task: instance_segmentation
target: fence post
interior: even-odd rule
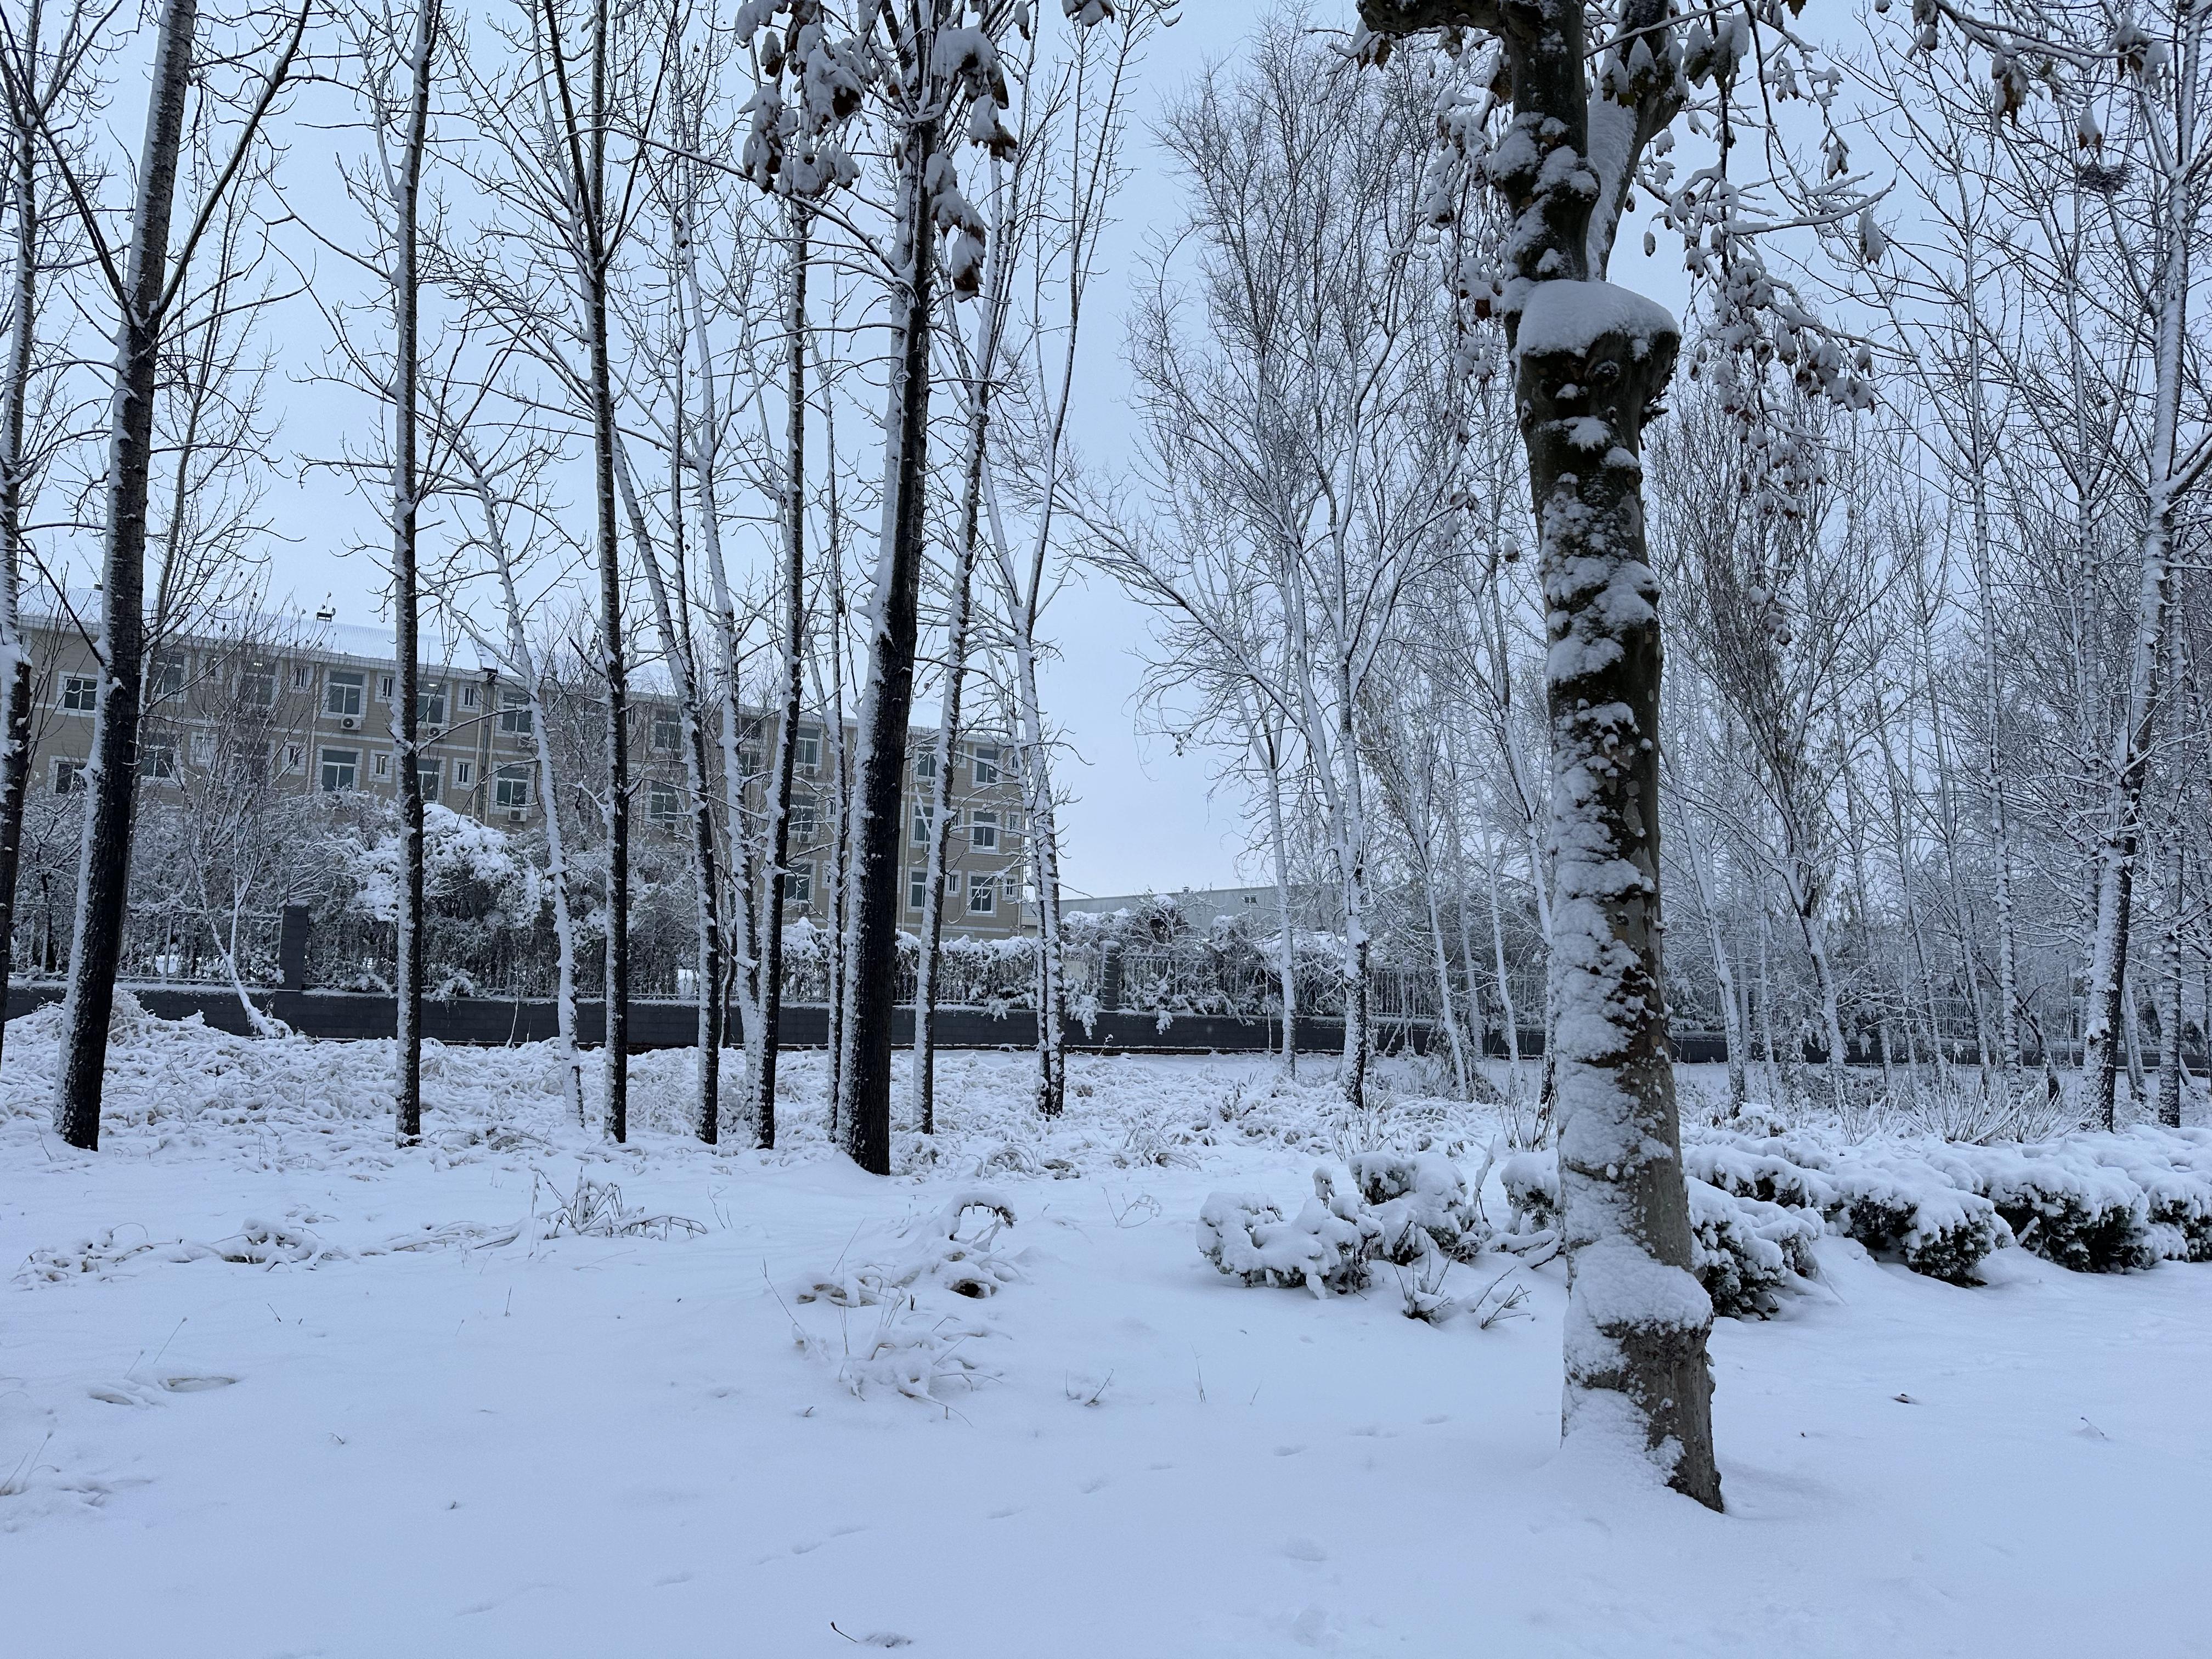
[[[1122,1006],[1123,984],[1123,964],[1121,946],[1118,941],[1109,941],[1103,947],[1099,1004],[1103,1010],[1117,1011]]]
[[[295,992],[304,990],[307,963],[311,912],[307,905],[288,904],[282,910],[279,946],[279,968],[283,989]]]

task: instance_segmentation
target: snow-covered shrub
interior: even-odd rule
[[[1776,1310],[1780,1292],[1796,1278],[1815,1276],[1811,1247],[1825,1231],[1820,1222],[1809,1214],[1753,1198],[1735,1195],[1692,1176],[1686,1181],[1692,1234],[1692,1270],[1710,1297],[1717,1315],[1738,1317],[1763,1317]]]
[[[1834,1184],[1820,1173],[1780,1153],[1774,1142],[1717,1137],[1687,1141],[1682,1149],[1685,1174],[1727,1193],[1790,1208],[1827,1213],[1839,1200]]]
[[[2142,1191],[2146,1201],[2151,1243],[2161,1259],[2201,1262],[2212,1261],[2212,1183],[2203,1170],[2212,1170],[2212,1148],[2197,1147],[2172,1131],[2141,1124],[2121,1134],[2090,1134],[2069,1141],[2067,1149],[2121,1173]]]
[[[1951,1185],[1935,1170],[1902,1161],[1879,1161],[1871,1158],[1841,1160],[1826,1174],[1840,1200],[1830,1218],[1842,1231],[1874,1252],[1893,1252],[1911,1271],[1961,1285],[1979,1283],[1979,1261],[2008,1239],[2004,1223],[1988,1199]]]
[[[1475,1206],[1464,1176],[1449,1159],[1432,1152],[1401,1153],[1379,1151],[1357,1153],[1348,1161],[1361,1202],[1382,1226],[1377,1251],[1382,1259],[1401,1265],[1413,1263],[1434,1250],[1455,1260],[1469,1261],[1480,1253],[1492,1233]]]
[[[2120,1272],[2152,1267],[2158,1260],[2149,1236],[2149,1210],[2143,1191],[2120,1172],[2060,1152],[2033,1154],[2008,1148],[1962,1146],[1948,1149],[1942,1161],[1966,1176],[1972,1187],[1995,1206],[2022,1246],[2066,1268],[2086,1272]]]
[[[1547,1151],[1525,1151],[1511,1154],[1499,1166],[1499,1178],[1514,1215],[1514,1231],[1522,1232],[1539,1231],[1555,1228],[1559,1220],[1560,1200],[1556,1152]]]
[[[1370,1255],[1380,1237],[1380,1224],[1362,1211],[1353,1193],[1338,1191],[1328,1170],[1315,1174],[1316,1194],[1287,1221],[1278,1206],[1261,1194],[1216,1192],[1201,1206],[1196,1233],[1199,1250],[1220,1271],[1248,1285],[1306,1286],[1318,1297],[1327,1291],[1348,1292],[1369,1283]]]

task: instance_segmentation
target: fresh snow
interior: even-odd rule
[[[1198,1218],[1216,1192],[1294,1208],[1320,1166],[1388,1145],[1424,1217],[1458,1204],[1439,1156],[1478,1176],[1496,1127],[1480,1110],[1423,1099],[1409,1067],[1377,1068],[1397,1097],[1347,1119],[1317,1064],[1293,1087],[1264,1060],[1070,1057],[1067,1117],[1040,1128],[1026,1053],[945,1056],[934,1158],[902,1134],[893,1179],[864,1176],[823,1141],[820,1056],[787,1062],[784,1150],[712,1152],[683,1138],[690,1056],[638,1057],[633,1145],[611,1148],[569,1125],[551,1050],[428,1049],[424,1148],[390,1147],[387,1046],[234,1039],[124,1012],[103,1152],[70,1152],[46,1127],[56,1017],[12,1023],[0,1091],[0,1579],[9,1653],[32,1656],[839,1655],[871,1645],[969,1659],[1053,1656],[2044,1654],[2201,1648],[2201,1492],[2212,1468],[2212,1267],[2080,1275],[2013,1247],[1989,1256],[1977,1289],[1917,1275],[1834,1235],[1812,1244],[1819,1273],[1765,1321],[1716,1322],[1716,1429],[1729,1513],[1715,1516],[1620,1467],[1559,1455],[1563,1263],[1540,1249],[1453,1263],[1443,1294],[1527,1286],[1508,1317],[1406,1318],[1407,1270],[1380,1264],[1361,1293],[1243,1286],[1199,1254]],[[1492,1227],[1509,1223],[1501,1170],[1540,1193],[1541,1165],[1498,1159],[1480,1196]],[[1804,1160],[1705,1154],[1706,1174],[1753,1183]]]
[[[1606,282],[1554,280],[1534,283],[1527,289],[1516,335],[1516,349],[1522,356],[1581,355],[1607,334],[1618,332],[1639,345],[1662,336],[1677,336],[1680,330],[1671,313],[1664,307],[1630,289]]]

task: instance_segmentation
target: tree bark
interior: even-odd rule
[[[1556,1078],[1564,1231],[1571,1258],[1564,1426],[1569,1444],[1624,1443],[1654,1463],[1671,1486],[1717,1510],[1722,1503],[1711,1429],[1710,1299],[1695,1279],[1664,1003],[1659,850],[1659,702],[1662,663],[1657,583],[1646,556],[1639,450],[1643,423],[1671,371],[1680,336],[1663,308],[1601,281],[1616,205],[1640,149],[1676,108],[1668,54],[1642,43],[1666,24],[1665,7],[1639,0],[1623,8],[1621,29],[1638,37],[1641,65],[1609,48],[1606,70],[1619,70],[1624,101],[1604,103],[1615,176],[1603,177],[1590,159],[1591,92],[1582,0],[1364,0],[1366,21],[1384,31],[1470,24],[1496,31],[1509,69],[1514,119],[1486,173],[1514,215],[1504,307],[1536,524],[1550,646],[1546,668],[1553,754],[1549,842],[1553,868],[1547,1062]]]
[[[169,261],[169,231],[198,22],[197,0],[163,0],[156,27],[148,112],[119,305],[110,430],[99,659],[101,666],[81,848],[74,941],[65,1003],[56,1111],[57,1131],[72,1146],[96,1150],[109,1025],[124,940],[143,682],[144,562],[155,395]]]
[[[936,117],[925,112],[912,121],[902,142],[901,276],[895,295],[897,317],[885,415],[885,485],[880,548],[868,618],[869,660],[857,727],[847,871],[850,885],[840,1092],[847,1150],[864,1170],[890,1173],[890,1065],[897,981],[897,918],[902,872],[900,812],[917,639],[920,570],[926,533],[927,453],[934,240],[924,178],[939,146]]]
[[[9,89],[14,228],[9,297],[9,356],[0,380],[0,996],[11,981],[16,891],[25,805],[32,760],[32,665],[21,631],[20,598],[27,549],[22,526],[27,495],[27,413],[38,309],[40,240],[42,233],[35,112],[27,106],[31,89],[22,85]],[[39,53],[42,7],[34,1],[20,27],[27,76]]]
[[[405,131],[393,194],[396,219],[392,288],[395,353],[391,392],[393,408],[392,514],[396,663],[394,713],[403,872],[396,962],[395,1136],[401,1146],[416,1144],[421,1135],[422,1006],[425,980],[422,933],[424,905],[424,805],[420,770],[418,526],[421,488],[418,465],[420,338],[419,200],[428,132],[433,61],[439,27],[438,0],[417,0],[413,39],[407,60],[410,80]]]

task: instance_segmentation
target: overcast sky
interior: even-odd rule
[[[1178,757],[1164,739],[1141,732],[1136,699],[1150,618],[1109,583],[1078,574],[1048,611],[1047,630],[1060,653],[1043,678],[1048,713],[1064,730],[1068,748],[1059,776],[1075,800],[1064,817],[1064,877],[1075,894],[1103,895],[1229,884],[1262,878],[1258,861],[1243,864],[1244,798],[1232,785],[1216,789],[1215,757],[1201,751]],[[1266,0],[1195,0],[1150,49],[1133,125],[1129,157],[1135,169],[1118,203],[1121,222],[1107,249],[1108,266],[1095,293],[1079,401],[1078,436],[1087,459],[1103,468],[1118,467],[1129,451],[1128,379],[1121,360],[1121,313],[1127,283],[1152,231],[1176,213],[1180,190],[1150,137],[1158,112],[1203,64],[1232,56],[1256,21],[1274,8]],[[275,559],[273,592],[304,611],[330,599],[343,621],[379,621],[382,573],[369,557],[345,551],[351,542],[376,535],[373,510],[324,472],[276,484],[269,504],[286,545]],[[283,365],[296,384],[275,392],[289,406],[283,447],[305,454],[330,454],[348,419],[374,418],[369,404],[303,382],[307,365]],[[1625,246],[1614,275],[1678,306],[1683,281],[1679,270],[1648,269],[1637,249]],[[294,161],[313,167],[313,137],[294,143]],[[1316,0],[1316,22],[1336,22],[1334,0]],[[297,319],[303,333],[316,327],[311,312]]]

